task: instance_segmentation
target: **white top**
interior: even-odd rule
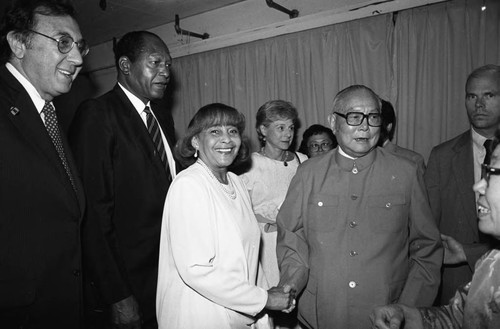
[[[225,329],[246,328],[255,321],[253,317],[262,310],[267,302],[267,290],[257,286],[258,259],[260,238],[260,232],[251,208],[249,196],[243,183],[234,173],[227,173],[236,191],[236,198],[232,199],[221,189],[217,180],[210,177],[206,169],[196,162],[177,176],[172,183],[167,195],[161,233],[157,298],[157,316],[160,329]]]
[[[297,159],[287,162],[287,166],[283,166],[285,162],[271,159],[255,151],[252,155],[252,168],[241,176],[250,193],[254,213],[262,216],[270,221],[275,222],[280,207],[284,200],[290,183],[297,170],[299,163]],[[307,160],[307,156],[296,151],[301,163]]]
[[[253,210],[257,217],[262,234],[260,259],[266,279],[270,286],[276,286],[279,282],[279,271],[276,253],[276,243],[277,233],[275,224],[277,215],[280,207],[284,200],[290,183],[298,168],[299,162],[296,158],[292,161],[287,162],[287,166],[285,166],[283,161],[274,160],[256,152],[252,154],[252,167],[249,172],[245,173],[241,177],[249,191],[251,198]],[[307,160],[307,156],[296,152],[301,162]]]

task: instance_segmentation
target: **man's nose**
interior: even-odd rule
[[[479,96],[476,100],[475,106],[478,107],[484,107],[485,101],[484,103],[484,98],[482,95],[480,98]]]
[[[83,63],[83,58],[77,46],[75,44],[67,54],[67,59],[76,66],[81,66]]]
[[[369,127],[368,122],[368,117],[363,117],[363,118],[359,126],[359,129],[362,130],[368,130]]]
[[[168,77],[170,74],[170,69],[169,65],[161,65],[160,68],[160,73],[159,71],[160,75],[162,75]]]

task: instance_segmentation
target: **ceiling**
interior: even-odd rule
[[[115,37],[120,37],[127,32],[135,30],[145,30],[172,22],[174,22],[176,13],[181,19],[191,16],[216,9],[245,0],[72,0],[78,15],[78,20],[82,33],[87,41],[91,46],[111,40]],[[0,12],[4,12],[5,7],[12,1],[0,1]],[[102,10],[100,6],[101,1],[106,3],[106,9]]]

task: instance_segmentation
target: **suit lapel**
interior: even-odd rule
[[[137,148],[141,150],[150,161],[152,167],[164,173],[165,171],[159,159],[155,154],[155,148],[148,131],[142,119],[130,101],[121,88],[117,85],[114,90],[122,103],[122,110],[125,112],[123,117],[126,122],[124,122],[124,129],[129,130],[132,137],[131,139],[137,144]]]
[[[12,100],[12,104],[8,109],[10,112],[8,116],[12,123],[17,129],[19,134],[26,140],[41,157],[50,163],[50,167],[54,169],[54,172],[68,193],[75,196],[75,202],[77,198],[74,192],[73,188],[57,152],[41,118],[29,95],[18,81],[5,68],[1,73],[13,88]],[[63,145],[68,154],[69,148],[61,130]],[[76,170],[73,165],[71,169],[76,177]],[[80,205],[84,205],[82,201],[78,200]]]
[[[476,218],[477,216],[475,210],[476,209],[475,202],[475,195],[472,189],[474,182],[474,170],[472,145],[472,141],[470,135],[470,130],[462,135],[454,148],[455,154],[452,163],[453,176],[456,181],[456,184],[461,201],[461,205],[463,212],[465,218]],[[475,225],[470,227],[477,232],[477,225]],[[466,223],[475,223],[475,221],[469,221]]]

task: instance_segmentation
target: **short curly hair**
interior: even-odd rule
[[[224,104],[218,103],[211,103],[200,108],[191,120],[188,126],[185,136],[177,142],[174,154],[177,159],[184,168],[189,166],[196,161],[195,155],[195,150],[191,142],[194,137],[206,129],[216,126],[225,126],[229,125],[234,126],[239,130],[242,142],[236,158],[231,165],[231,168],[240,164],[248,160],[250,156],[250,148],[248,140],[243,135],[245,124],[245,116],[234,108]]]
[[[270,123],[280,119],[291,119],[295,125],[298,120],[298,113],[295,107],[292,103],[282,100],[272,100],[263,104],[258,110],[256,116],[256,128],[259,140],[261,146],[265,146],[265,139],[260,130],[260,126],[263,125],[267,127]]]

